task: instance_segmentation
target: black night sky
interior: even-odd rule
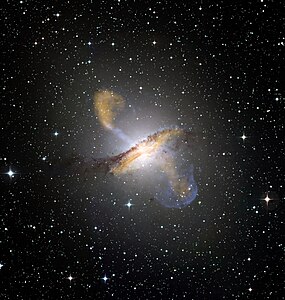
[[[263,0],[253,1],[152,1],[125,0],[106,1],[5,1],[1,5],[1,23],[2,73],[0,180],[1,184],[0,299],[284,299],[284,217],[285,153],[284,134],[285,92],[284,55],[284,1]],[[182,155],[191,161],[198,190],[196,199],[183,208],[169,208],[155,198],[165,190],[158,183],[158,172],[150,165],[123,176],[117,176],[92,169],[81,172],[97,159],[109,160],[130,148],[123,140],[102,126],[93,106],[94,93],[102,90],[111,91],[124,98],[125,107],[113,122],[136,144],[153,134],[169,128],[180,128],[196,136]],[[70,163],[72,157],[78,157],[81,165]]]

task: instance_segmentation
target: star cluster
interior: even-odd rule
[[[259,1],[138,1],[133,0],[99,1],[6,1],[2,13],[2,77],[0,178],[1,182],[0,299],[278,299],[282,299],[284,276],[284,163],[284,42],[284,5],[282,1],[263,0]],[[150,188],[154,177],[150,167],[139,182],[133,174],[121,178],[72,168],[61,163],[68,157],[80,157],[82,164],[96,159],[115,156],[131,147],[124,140],[105,130],[94,112],[93,99],[95,92],[109,90],[125,99],[124,111],[116,116],[116,120],[105,110],[109,130],[115,124],[135,143],[158,131],[175,127],[192,132],[198,138],[190,154],[198,187],[197,198],[188,206],[178,210],[164,207],[156,201],[157,194]]]

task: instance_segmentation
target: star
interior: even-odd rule
[[[243,135],[240,137],[244,140],[243,141],[247,138],[243,132]]]
[[[5,174],[9,175],[10,179],[11,178],[15,175],[13,174],[17,174],[16,173],[12,171],[11,167],[10,167],[8,172]]]
[[[265,200],[268,205],[268,202],[272,199],[269,198],[268,194],[267,194],[264,200]]]
[[[124,205],[127,206],[129,209],[134,205],[130,202],[131,200],[126,204]]]
[[[73,278],[70,274],[69,277],[66,278],[70,281],[71,284],[71,282],[74,278],[74,276]]]
[[[248,290],[249,290],[250,293],[252,290],[251,286]]]
[[[57,132],[58,131],[54,132],[54,136],[58,136],[60,134]]]
[[[4,265],[1,263],[0,264],[0,271]]]
[[[151,43],[154,45],[158,44],[157,43],[155,40]]]
[[[106,276],[106,273],[102,279],[104,282],[105,284],[109,278]]]

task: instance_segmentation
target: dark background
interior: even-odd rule
[[[284,147],[284,1],[183,1],[87,1],[76,3],[69,1],[23,1],[1,2],[2,55],[1,144],[0,167],[1,174],[0,299],[284,299]],[[59,161],[75,152],[86,157],[105,157],[127,149],[114,136],[102,129],[93,111],[92,97],[95,91],[102,88],[116,91],[125,98],[128,107],[117,122],[131,137],[138,140],[162,128],[177,126],[193,130],[198,137],[195,146],[195,176],[199,190],[196,200],[184,209],[169,209],[150,199],[152,191],[143,185],[128,184],[107,176],[85,176],[71,170],[52,171]],[[16,173],[11,178],[6,174],[10,168]],[[131,199],[133,205],[130,209],[124,205]],[[267,206],[264,200],[267,194],[271,199]]]

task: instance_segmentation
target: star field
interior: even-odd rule
[[[284,70],[284,5],[282,1],[262,0],[248,3],[239,1],[138,1],[132,0],[71,2],[67,1],[5,1],[2,8],[2,73],[0,180],[1,184],[0,237],[0,299],[284,299],[284,190],[285,174],[284,115],[285,111]],[[182,209],[165,207],[157,201],[158,192],[150,187],[155,184],[156,173],[149,163],[143,172],[118,177],[88,169],[92,160],[117,156],[132,146],[102,126],[93,108],[93,95],[100,90],[113,91],[125,100],[124,111],[112,121],[135,144],[156,132],[169,128],[181,128],[195,134],[195,143],[191,143],[191,153],[182,154],[193,164],[198,193],[194,201]],[[77,166],[65,164],[71,157],[79,157]]]

